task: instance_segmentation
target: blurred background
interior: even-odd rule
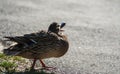
[[[68,51],[63,57],[57,58],[52,58],[44,60],[46,64],[50,66],[54,66],[58,68],[57,70],[57,74],[120,74],[120,7],[120,0],[0,0],[0,50],[1,50],[6,46],[6,42],[3,41],[3,36],[12,36],[21,35],[42,30],[42,29],[47,30],[48,26],[53,22],[57,22],[59,23],[63,22],[67,23],[65,29],[64,27],[65,33],[68,37],[70,43],[70,47]]]

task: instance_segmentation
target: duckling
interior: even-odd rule
[[[7,38],[8,41],[12,41],[17,43],[16,44],[11,46],[6,49],[3,50],[3,52],[4,54],[10,56],[8,55],[16,56],[20,56],[24,58],[30,59],[34,59],[31,67],[31,70],[34,69],[35,64],[37,60],[39,60],[42,66],[42,68],[46,68],[46,69],[51,67],[47,67],[43,61],[41,60],[44,59],[53,57],[57,57],[55,58],[63,56],[68,50],[69,46],[69,43],[66,36],[61,33],[65,30],[62,30],[62,29],[66,24],[67,23],[62,23],[60,26],[58,23],[54,22],[51,24],[49,25],[51,26],[49,26],[47,31],[43,30],[40,31],[35,33],[26,34],[22,36],[8,37],[8,36],[4,38]]]

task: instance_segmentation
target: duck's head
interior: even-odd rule
[[[48,29],[48,32],[53,32],[57,34],[62,31],[65,31],[61,29],[65,26],[66,23],[61,23],[61,25],[57,24],[59,23],[54,22],[51,24],[50,25]]]

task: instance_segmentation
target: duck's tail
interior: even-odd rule
[[[22,52],[19,50],[22,50],[18,47],[21,45],[16,44],[14,45],[13,45],[8,48],[3,50],[3,53],[6,55],[11,56],[15,56],[19,54],[20,53]]]

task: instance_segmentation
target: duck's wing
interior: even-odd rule
[[[27,44],[28,45],[37,43],[39,38],[41,39],[47,36],[47,32],[43,31],[42,31],[35,33],[26,34],[23,36],[18,36],[12,37],[8,36],[3,38],[7,38],[7,41],[13,41],[19,44],[23,44],[23,45]]]
[[[23,36],[9,37],[4,37],[11,41],[13,41],[17,43],[16,45],[12,46],[12,49],[10,46],[10,50],[14,50],[17,51],[15,50],[21,51],[28,50],[33,51],[37,51],[38,49],[43,50],[41,49],[46,49],[46,51],[48,47],[49,49],[53,47],[51,46],[54,46],[55,42],[56,42],[60,39],[59,38],[55,33],[49,33],[44,31],[40,31],[40,32],[28,34],[26,34]]]

